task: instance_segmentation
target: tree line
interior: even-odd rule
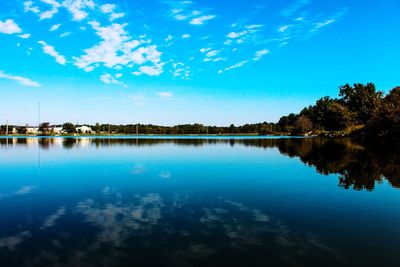
[[[339,98],[321,97],[315,104],[305,108],[299,114],[290,114],[281,118],[278,123],[278,127],[281,132],[293,135],[300,135],[308,133],[318,135],[328,135],[332,134],[349,135],[380,136],[398,138],[400,137],[400,87],[395,87],[386,96],[382,91],[378,91],[373,83],[364,84],[358,83],[352,86],[348,84],[339,87]]]
[[[177,135],[193,134],[208,135],[240,134],[269,135],[289,135],[348,136],[352,135],[375,136],[380,136],[394,138],[400,138],[400,87],[395,87],[386,95],[381,91],[377,90],[373,83],[362,84],[358,83],[353,85],[346,84],[339,87],[339,98],[323,97],[315,102],[316,103],[305,108],[297,114],[292,113],[286,116],[281,117],[278,123],[265,122],[253,124],[247,124],[240,126],[231,125],[227,127],[215,126],[206,126],[202,124],[187,124],[172,126],[163,126],[148,124],[130,124],[126,125],[104,124],[87,125],[92,129],[92,134],[144,134]],[[66,123],[61,126],[64,134],[89,134],[77,130],[76,126],[72,123]],[[54,126],[46,122],[41,124],[39,130],[41,134],[48,135],[54,134]],[[8,126],[8,130],[14,127],[19,134],[26,134],[26,127],[16,126]],[[0,129],[1,135],[7,132],[6,125],[1,125]]]

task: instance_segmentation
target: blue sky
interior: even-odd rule
[[[50,0],[12,1],[0,0],[0,123],[37,124],[37,105],[41,102],[43,122],[59,123],[69,121],[83,123],[107,122],[120,123],[149,123],[165,125],[196,122],[217,125],[239,124],[278,120],[280,116],[299,111],[322,96],[336,96],[339,84],[374,81],[379,89],[387,91],[400,83],[400,54],[399,50],[400,32],[400,0],[375,1],[347,0],[326,1],[322,0],[249,0],[243,1],[201,0]]]

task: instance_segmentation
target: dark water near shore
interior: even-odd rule
[[[246,266],[400,266],[400,152],[397,145],[362,143],[353,140],[236,138],[186,139],[181,137],[165,139],[101,138],[20,138],[0,139],[0,266]]]

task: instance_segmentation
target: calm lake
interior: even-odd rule
[[[0,263],[1,267],[36,266],[286,266],[400,266],[400,153],[394,146],[379,144],[364,144],[348,139],[337,140],[290,138],[157,138],[0,138]]]

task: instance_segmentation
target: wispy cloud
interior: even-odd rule
[[[87,10],[90,9],[88,10],[94,9],[95,5],[94,1],[90,0],[66,0],[63,2],[63,6],[70,12],[72,16],[74,21],[80,21],[88,17],[88,13]]]
[[[199,9],[194,9],[193,7],[195,3],[192,1],[178,1],[172,2],[165,2],[170,5],[172,9],[171,10],[170,14],[173,19],[180,21],[187,21],[192,25],[203,25],[208,21],[213,19],[216,18],[216,15],[210,14],[208,12],[197,10]]]
[[[255,57],[252,59],[256,61],[260,60],[263,56],[267,55],[270,51],[266,49],[262,49],[264,50],[260,50],[255,53]]]
[[[292,25],[283,25],[279,27],[278,30],[278,31],[282,33],[286,31],[288,29],[290,29],[288,28]]]
[[[190,24],[195,25],[203,25],[206,21],[214,19],[217,16],[213,15],[204,15],[199,17],[193,18],[191,19]]]
[[[337,20],[333,19],[328,19],[328,20],[321,22],[316,23],[314,29],[313,27],[312,31],[315,31],[326,26],[335,22]]]
[[[169,92],[165,92],[165,91],[163,92],[158,92],[157,95],[161,98],[171,98],[173,95],[173,93]]]
[[[297,11],[301,9],[305,6],[309,4],[310,4],[311,1],[309,0],[294,0],[290,5],[281,12],[282,15],[287,17],[291,16],[297,12]]]
[[[226,35],[227,39],[224,43],[226,45],[238,44],[242,44],[249,41],[255,42],[257,39],[257,35],[262,29],[263,25],[259,24],[247,25],[240,25],[236,23],[231,26],[235,30],[230,32]]]
[[[39,41],[38,43],[42,45],[42,48],[44,53],[49,55],[55,58],[56,62],[62,65],[64,65],[66,64],[66,60],[64,56],[60,55],[55,49],[53,46],[49,45],[44,41]]]
[[[23,39],[27,39],[31,37],[31,34],[27,33],[23,34],[18,35],[18,37],[22,38]]]
[[[150,76],[159,76],[163,71],[163,67],[162,69],[163,64],[157,64],[153,66],[141,66],[139,67],[139,71],[144,74],[146,74]]]
[[[186,80],[190,79],[191,75],[191,71],[189,66],[187,66],[182,62],[177,62],[172,64],[173,69],[170,71],[175,79],[179,77],[185,80]]]
[[[117,10],[117,5],[113,4],[105,4],[100,7],[102,13],[108,14],[110,15],[109,20],[112,21],[116,19],[121,18],[125,16],[125,13],[121,12],[115,12],[116,8]]]
[[[68,36],[71,35],[71,32],[65,32],[61,34],[60,33],[59,37],[63,38]]]
[[[100,80],[106,84],[116,84],[121,85],[125,87],[127,87],[128,86],[124,83],[118,80],[118,78],[122,77],[122,74],[120,73],[116,73],[118,74],[113,75],[109,73],[106,73],[100,76]]]
[[[249,62],[248,60],[243,60],[245,61],[242,61],[226,68],[223,70],[219,70],[219,72],[217,73],[221,74],[225,71],[229,71],[233,69],[239,68],[243,66]]]
[[[72,16],[72,20],[76,21],[80,21],[88,17],[89,13],[86,11],[90,10],[94,10],[95,4],[93,0],[65,0],[61,2],[54,0],[42,0],[40,1],[48,5],[48,9],[44,11],[41,11],[38,6],[35,6],[33,1],[24,1],[24,8],[25,12],[32,12],[38,15],[40,20],[50,19],[59,12],[60,8],[63,8],[69,11]]]
[[[25,86],[36,87],[40,87],[41,85],[41,84],[28,78],[20,76],[13,75],[7,74],[0,70],[0,79],[5,79],[15,81],[20,84]]]
[[[61,25],[62,24],[57,24],[53,25],[50,29],[50,31],[55,31],[59,29]]]
[[[38,7],[36,6],[34,6],[33,1],[25,1],[24,4],[24,11],[27,12],[32,12],[38,14],[36,13],[40,13],[40,11]]]

